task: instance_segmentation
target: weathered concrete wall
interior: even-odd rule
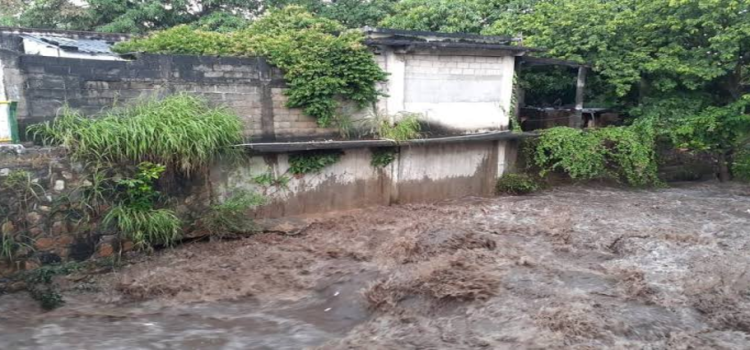
[[[289,174],[289,154],[271,154],[254,156],[245,165],[238,167],[217,167],[213,172],[212,186],[218,196],[228,196],[240,189],[257,191],[266,194],[272,202],[255,214],[261,217],[280,217],[294,215],[321,213],[383,205],[436,201],[467,196],[488,196],[493,194],[496,177],[507,169],[506,158],[507,141],[486,141],[436,145],[398,147],[395,161],[385,168],[376,168],[371,165],[372,151],[368,149],[345,150],[337,163],[324,169],[319,173],[296,177]],[[254,182],[253,178],[269,172],[277,176],[287,176],[290,180],[286,188],[264,187]]]

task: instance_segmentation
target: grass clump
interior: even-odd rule
[[[244,234],[251,233],[257,230],[254,220],[248,215],[248,211],[261,205],[265,204],[266,200],[262,195],[252,192],[240,192],[235,194],[220,204],[213,205],[205,216],[201,218],[201,226],[213,237],[222,238],[229,234]]]
[[[341,157],[341,152],[324,152],[318,151],[316,152],[308,152],[289,155],[289,163],[290,167],[289,172],[295,175],[302,175],[312,173],[317,173],[328,166],[337,163]]]
[[[511,173],[503,175],[497,182],[496,187],[497,193],[502,194],[519,195],[523,195],[538,191],[541,187],[538,181],[534,178],[526,174],[517,174]]]
[[[95,119],[88,118],[70,109],[63,110],[61,115],[53,121],[28,127],[29,133],[36,139],[48,145],[61,145],[68,149],[75,159],[100,163],[117,164],[136,164],[146,161],[162,164],[170,169],[188,175],[204,167],[216,157],[235,155],[240,151],[232,147],[242,141],[242,124],[238,117],[222,108],[210,108],[204,100],[185,94],[179,94],[159,100],[154,99],[146,100],[129,107],[114,109],[101,118]]]
[[[377,135],[382,139],[398,141],[404,141],[419,138],[420,134],[421,125],[419,121],[419,114],[409,113],[399,114],[396,122],[393,124],[386,118],[378,119],[377,131]]]
[[[108,226],[114,227],[126,238],[130,240],[138,247],[144,248],[156,245],[171,245],[181,237],[181,221],[172,210],[166,209],[147,209],[119,204],[113,207],[104,217],[103,223]]]

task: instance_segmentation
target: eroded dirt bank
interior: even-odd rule
[[[568,348],[573,349],[750,349],[750,187],[737,185],[693,184],[651,191],[639,191],[569,186],[526,197],[461,200],[429,205],[409,205],[347,212],[318,220],[297,236],[264,234],[237,241],[192,244],[161,253],[114,273],[68,283],[66,307],[43,314],[22,294],[0,296],[0,348],[28,349],[103,348],[111,349],[164,348],[289,349],[312,347],[323,349],[470,349]]]

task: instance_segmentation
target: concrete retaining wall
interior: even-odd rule
[[[218,166],[214,169],[212,183],[218,196],[226,197],[241,189],[265,193],[272,202],[255,214],[259,217],[280,217],[293,215],[312,214],[382,205],[428,202],[468,196],[488,196],[493,194],[496,177],[512,165],[513,157],[507,155],[508,150],[515,150],[512,141],[484,141],[436,145],[412,146],[396,148],[397,154],[395,161],[385,168],[376,168],[371,165],[372,149],[345,150],[337,163],[325,168],[319,173],[295,177],[289,173],[289,154],[271,154],[254,156],[244,165],[237,167]],[[290,179],[286,188],[259,186],[252,178],[269,172],[278,177],[284,176]]]

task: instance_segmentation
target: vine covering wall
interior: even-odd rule
[[[120,53],[143,52],[171,54],[209,55],[246,57],[259,55],[265,57],[273,64],[282,69],[289,88],[286,92],[288,98],[287,106],[291,108],[302,108],[306,114],[315,117],[320,126],[329,126],[336,123],[339,99],[353,101],[360,107],[375,103],[380,95],[376,87],[376,83],[385,81],[387,76],[375,62],[371,52],[363,43],[363,34],[355,30],[348,30],[336,21],[316,17],[300,7],[290,6],[280,10],[273,11],[256,21],[246,29],[228,33],[205,32],[185,26],[179,26],[144,37],[117,44],[114,49]]]

